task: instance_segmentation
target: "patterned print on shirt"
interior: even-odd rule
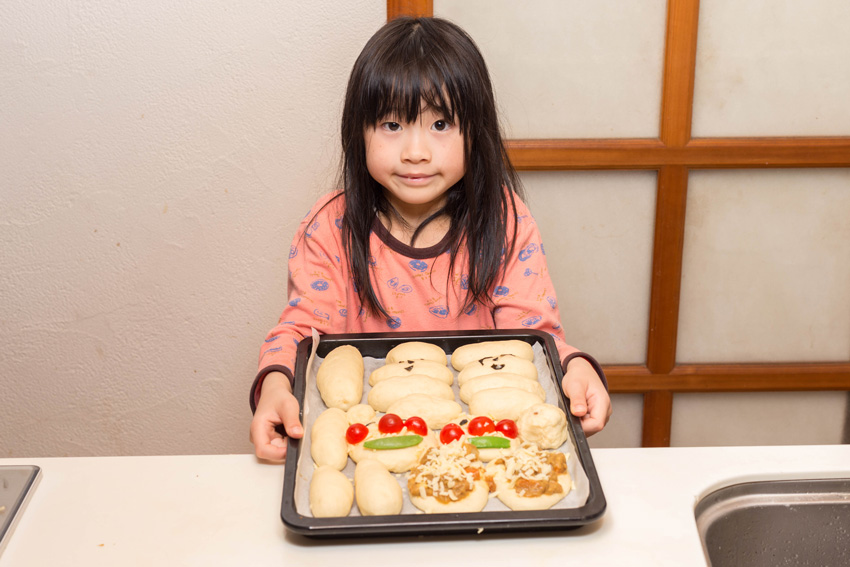
[[[556,309],[557,307],[557,303],[555,298],[551,296],[547,296],[546,299],[552,309]]]
[[[319,279],[311,282],[311,288],[317,291],[326,291],[329,287],[329,283],[324,280]]]
[[[415,271],[419,272],[423,272],[428,269],[428,264],[421,260],[413,260],[409,262],[410,268]]]
[[[522,321],[521,324],[526,327],[532,327],[536,324],[540,322],[542,320],[542,316],[536,315],[531,317],[530,317]]]
[[[496,296],[504,296],[508,295],[510,291],[508,287],[504,286],[496,286],[493,293]]]
[[[392,329],[398,329],[402,324],[400,318],[394,316],[387,319],[387,325]]]
[[[528,260],[538,249],[537,244],[531,243],[519,252],[518,259],[523,262]]]
[[[429,309],[430,313],[440,318],[447,318],[449,314],[449,311],[447,307],[442,305],[437,305],[439,306],[434,306]]]
[[[399,279],[396,277],[387,281],[387,286],[397,292],[402,294],[406,294],[412,292],[413,290],[412,286],[406,284],[400,285]]]

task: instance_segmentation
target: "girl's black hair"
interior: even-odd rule
[[[516,229],[508,236],[508,219],[516,216],[515,193],[522,198],[522,189],[518,177],[509,160],[501,135],[491,82],[483,57],[469,35],[454,23],[437,18],[398,18],[387,23],[367,43],[355,63],[349,79],[342,115],[342,182],[346,207],[342,221],[342,236],[352,275],[363,307],[372,313],[389,317],[387,310],[379,302],[370,277],[370,234],[377,213],[394,216],[381,186],[369,174],[366,163],[365,131],[390,115],[407,122],[415,122],[424,106],[432,109],[458,125],[464,138],[465,176],[447,192],[446,205],[430,219],[444,214],[449,217],[450,266],[453,271],[458,253],[466,246],[468,287],[462,311],[475,304],[491,304],[490,292],[514,248]]]

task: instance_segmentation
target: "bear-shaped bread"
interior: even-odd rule
[[[487,475],[491,476],[496,487],[496,497],[514,511],[549,509],[564,498],[571,490],[571,481],[564,452],[541,451],[532,443],[524,443],[510,455],[490,462],[487,467]]]
[[[386,354],[385,361],[386,364],[393,364],[402,361],[415,360],[420,359],[431,360],[447,366],[447,356],[444,350],[440,347],[432,343],[417,341],[408,341],[393,348]]]
[[[317,466],[327,465],[337,470],[341,470],[346,466],[348,457],[348,444],[345,437],[349,423],[346,413],[338,408],[329,408],[320,414],[313,423],[310,433],[310,448],[311,456]]]
[[[429,429],[439,429],[462,415],[463,410],[460,404],[454,400],[450,400],[425,394],[413,394],[398,400],[388,407],[387,413],[393,413],[404,419],[415,416],[421,417],[426,423]]]
[[[491,417],[495,422],[504,419],[510,419],[516,421],[525,410],[534,405],[538,404],[542,401],[538,395],[518,388],[510,387],[497,388],[481,390],[472,396],[468,404],[470,414],[477,415],[485,415]]]
[[[411,503],[426,513],[449,513],[480,512],[486,505],[489,498],[489,487],[484,477],[483,464],[478,457],[477,448],[457,440],[451,443],[438,445],[427,450],[418,463],[408,474],[408,492]]]
[[[436,362],[432,360],[419,359],[417,360],[403,360],[393,363],[389,363],[377,368],[370,374],[369,383],[372,386],[386,379],[400,376],[423,375],[431,377],[442,381],[451,386],[454,380],[454,375],[445,363]]]
[[[424,394],[448,400],[454,400],[454,392],[451,386],[440,380],[426,376],[417,376],[403,376],[386,379],[376,384],[369,392],[367,398],[368,404],[377,411],[384,412],[395,402],[412,394]]]
[[[567,418],[565,412],[558,407],[550,404],[542,403],[530,407],[524,411],[516,422],[519,435],[524,441],[536,444],[541,449],[558,449],[568,438]]]
[[[505,373],[497,373],[477,377],[468,381],[460,387],[459,394],[461,401],[468,404],[474,395],[481,391],[489,389],[510,387],[511,388],[517,388],[533,394],[539,397],[540,402],[544,402],[546,398],[545,392],[539,382],[535,380],[531,380],[517,375]]]
[[[487,341],[463,345],[454,350],[451,357],[451,364],[457,370],[461,370],[469,364],[485,358],[491,358],[506,354],[510,354],[531,361],[535,360],[532,346],[524,341],[513,339],[507,340]]]
[[[333,407],[347,410],[354,405],[360,403],[363,394],[364,366],[362,355],[357,348],[350,345],[343,345],[334,349],[324,358],[317,371],[317,386],[322,399],[327,407]]]
[[[373,459],[366,459],[357,464],[354,475],[355,491],[355,497],[360,513],[364,516],[389,515],[399,514],[403,506],[403,495],[401,487],[395,478],[382,463]]]
[[[484,358],[477,360],[473,363],[468,364],[458,373],[458,385],[463,386],[465,382],[478,376],[502,372],[522,376],[532,380],[538,380],[538,372],[534,362],[514,355],[506,354],[500,356]]]
[[[309,495],[310,508],[313,516],[318,518],[329,517],[343,517],[349,514],[354,498],[354,488],[349,478],[338,470],[327,465],[322,465],[314,471],[310,482]]]

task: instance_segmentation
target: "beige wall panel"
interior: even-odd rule
[[[530,207],[540,227],[550,269],[558,296],[560,312],[569,343],[596,356],[604,364],[645,362],[656,178],[653,172],[524,172],[522,178],[528,191]]]
[[[816,444],[837,444],[842,442],[847,396],[844,392],[771,392],[767,393],[756,393],[678,394],[674,396],[671,446],[787,445]]]
[[[469,32],[481,48],[493,78],[497,99],[506,117],[507,136],[514,138],[658,137],[666,10],[665,0],[642,0],[638,2],[624,2],[617,0],[549,0],[526,3],[503,0],[434,0],[434,14],[457,22]]]
[[[850,91],[850,67],[847,63],[847,55],[850,51],[850,4],[845,0],[818,0],[787,2],[768,0],[705,0],[700,3],[700,24],[698,36],[693,125],[693,136],[850,135],[850,115],[847,111],[847,102]]]
[[[614,412],[604,430],[588,438],[591,448],[605,448],[640,447],[642,438],[643,394],[612,394],[611,399]]]
[[[677,362],[735,362],[850,361],[850,169],[799,170],[696,171],[691,174],[688,192]]]

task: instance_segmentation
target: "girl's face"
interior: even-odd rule
[[[463,177],[465,172],[464,151],[464,139],[458,126],[449,122],[442,114],[424,107],[416,122],[407,123],[392,116],[365,130],[366,160],[369,173],[384,188],[386,197],[401,215],[408,220],[422,220],[444,205],[446,192]]]

